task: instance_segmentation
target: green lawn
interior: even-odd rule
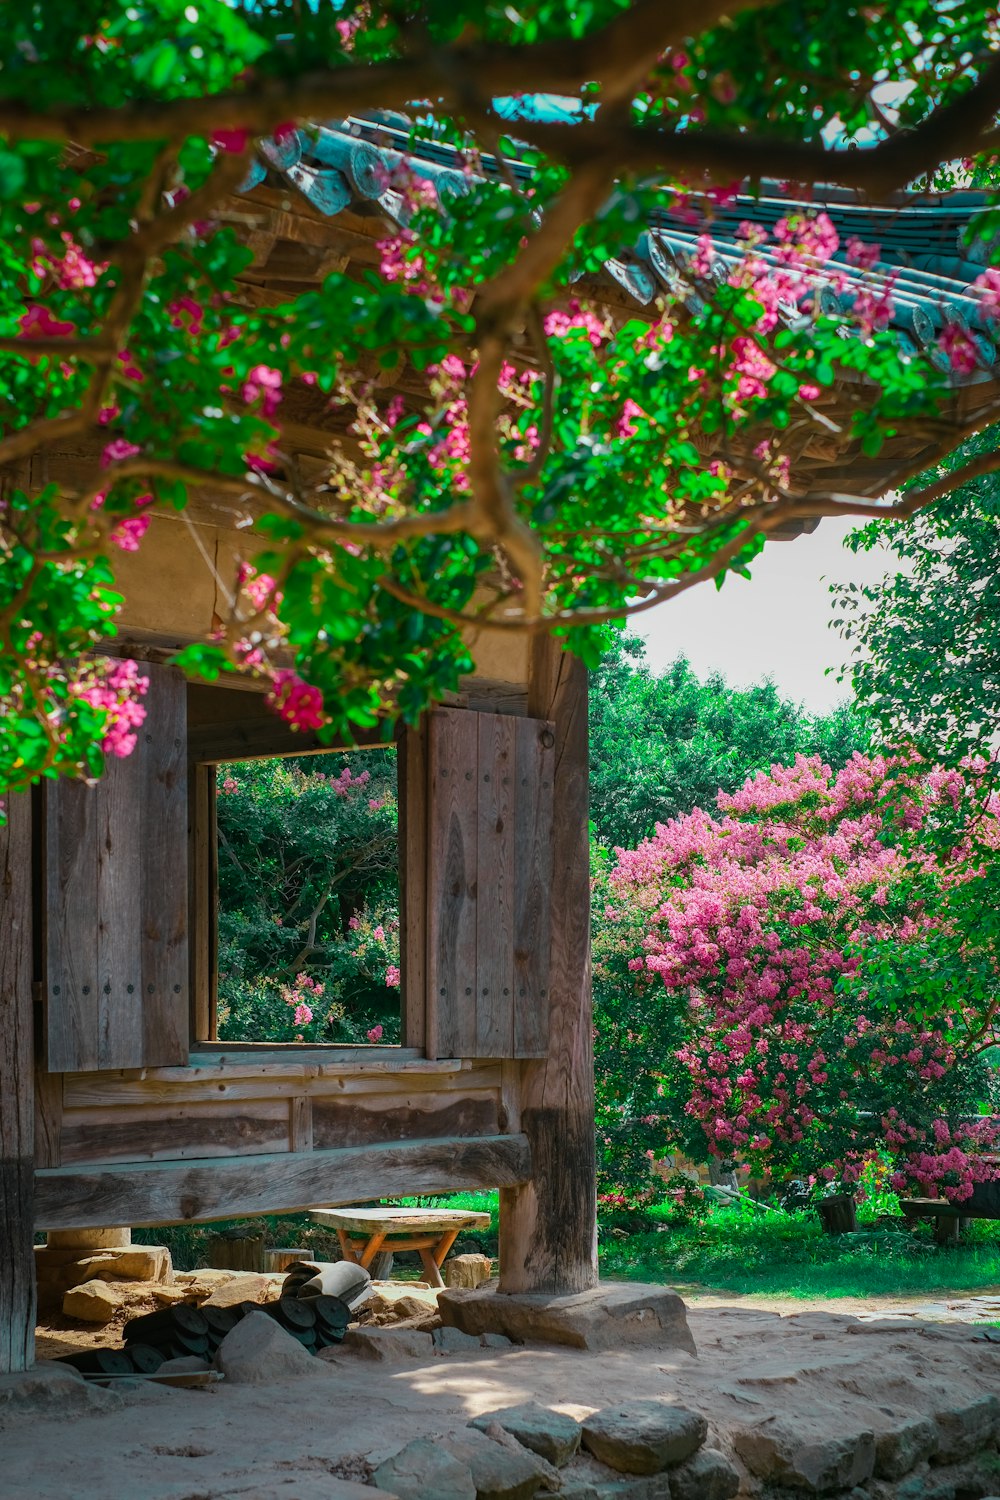
[[[903,1228],[902,1220],[883,1213],[866,1223],[862,1218],[858,1234],[834,1237],[824,1234],[814,1213],[772,1211],[748,1203],[735,1207],[710,1207],[691,1219],[682,1218],[666,1206],[633,1216],[628,1223],[602,1222],[599,1227],[600,1268],[603,1276],[675,1284],[690,1294],[713,1291],[802,1299],[897,1296],[922,1299],[1000,1289],[1000,1222],[977,1222],[966,1231],[958,1248],[938,1249],[927,1222],[914,1231]],[[310,1223],[307,1214],[266,1218],[268,1243],[277,1246],[300,1245],[312,1255],[323,1259],[339,1254],[334,1236]],[[414,1198],[396,1200],[405,1205],[466,1208],[491,1212],[491,1228],[460,1239],[455,1251],[497,1252],[498,1194],[466,1193],[440,1199]],[[156,1238],[169,1245],[179,1270],[201,1264],[208,1235],[226,1226],[183,1226],[156,1232]],[[416,1256],[398,1258],[395,1275],[419,1275]]]

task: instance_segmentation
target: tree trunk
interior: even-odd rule
[[[265,1230],[254,1228],[213,1235],[208,1239],[205,1252],[208,1266],[217,1269],[228,1269],[241,1271],[262,1272],[267,1268],[265,1262]]]
[[[501,1292],[572,1293],[596,1284],[596,1179],[589,904],[587,675],[582,663],[546,636],[533,640],[528,715],[555,721],[554,809],[555,815],[551,896],[551,952],[548,1049],[546,1058],[506,1065],[511,1073],[510,1098],[531,1147],[531,1181],[520,1187],[501,1189],[499,1249]],[[518,1121],[508,1117],[507,1130],[517,1129]]]
[[[819,1201],[816,1207],[825,1231],[831,1235],[854,1232],[857,1227],[855,1199],[847,1193],[830,1196]]]
[[[32,824],[30,795],[18,794],[5,798],[7,822],[0,829],[0,1223],[4,1250],[0,1256],[0,1373],[24,1371],[33,1365],[36,1306],[33,1241],[34,1135],[34,1064],[32,996],[33,960],[32,925]]]

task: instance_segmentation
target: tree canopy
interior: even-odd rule
[[[829,513],[881,514],[879,498],[995,417],[991,381],[959,403],[948,392],[971,376],[1000,303],[1000,277],[986,262],[992,219],[986,202],[976,252],[985,268],[924,350],[899,338],[892,280],[863,236],[842,241],[823,203],[835,188],[869,197],[990,177],[1000,85],[996,13],[984,4],[896,0],[832,9],[816,0],[595,0],[584,6],[342,0],[337,3],[91,0],[55,9],[36,0],[10,14],[0,46],[0,471],[5,505],[0,520],[0,785],[18,787],[40,774],[96,772],[103,753],[126,753],[142,711],[142,676],[85,657],[116,630],[116,557],[144,546],[151,510],[203,497],[234,512],[268,543],[218,584],[229,616],[179,658],[190,673],[253,672],[269,681],[273,705],[290,723],[339,738],[390,710],[411,718],[468,670],[467,627],[561,632],[594,663],[606,623],[750,561],[775,527]],[[373,262],[332,256],[308,290],[259,290],[241,193],[321,144],[324,121],[371,133],[395,109],[408,149],[377,157],[365,190],[385,220]],[[625,276],[636,237],[666,213],[690,228],[691,254],[668,268],[641,316],[602,292],[594,278],[612,260]],[[816,203],[741,225],[732,256],[717,256],[704,232],[740,189],[755,194],[768,176]],[[880,459],[879,472],[832,491],[803,476],[798,460],[826,445]],[[298,410],[305,395],[319,404],[331,436],[320,461],[303,450]],[[962,464],[891,503],[904,515],[937,498],[971,472]],[[320,198],[338,192],[337,173],[301,168],[298,179]],[[75,457],[50,480],[52,453]]]
[[[700,679],[681,655],[663,673],[647,666],[642,642],[632,635],[617,636],[599,667],[591,675],[590,709],[591,787],[590,814],[595,837],[611,847],[631,848],[654,833],[656,825],[694,810],[714,808],[718,792],[736,792],[749,774],[793,761],[796,755],[817,756],[837,770],[868,744],[868,728],[846,702],[828,715],[812,715],[780,694],[774,683],[767,680],[742,689],[732,687],[717,673]]]

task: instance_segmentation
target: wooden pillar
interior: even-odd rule
[[[549,985],[550,1017],[547,1057],[508,1065],[505,1093],[531,1145],[532,1180],[521,1187],[502,1189],[499,1238],[501,1292],[571,1293],[592,1287],[597,1281],[595,1124],[590,947],[590,892],[588,832],[588,745],[587,674],[581,662],[544,635],[533,640],[528,715],[555,721],[554,836],[551,906],[552,949]],[[516,1128],[517,1118],[508,1118],[508,1129]]]
[[[0,829],[0,1239],[0,1373],[26,1370],[33,1364],[36,1304],[33,1256],[33,1181],[34,1072],[32,994],[33,961],[32,940],[32,833],[30,796],[22,794],[5,797],[6,822]]]

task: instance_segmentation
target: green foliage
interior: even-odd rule
[[[966,1232],[958,1249],[940,1249],[933,1244],[929,1223],[909,1232],[898,1216],[859,1217],[859,1233],[836,1236],[825,1234],[814,1212],[786,1213],[745,1201],[735,1206],[705,1207],[692,1218],[682,1221],[671,1208],[650,1210],[644,1232],[620,1236],[608,1232],[599,1242],[602,1274],[679,1285],[689,1297],[703,1290],[800,1300],[916,1296],[987,1292],[1000,1277],[1000,1226],[992,1222],[977,1223]]]
[[[236,763],[219,770],[219,1037],[223,1040],[310,1041],[320,1043],[398,1042],[400,1033],[397,848],[394,752],[378,751],[352,757],[329,756]]]
[[[660,674],[647,667],[644,646],[635,636],[617,635],[590,679],[591,816],[595,838],[610,847],[633,847],[653,832],[656,824],[700,808],[713,812],[717,791],[735,791],[750,774],[792,761],[796,754],[818,755],[836,771],[869,743],[864,721],[846,702],[828,715],[813,715],[783,697],[770,680],[744,689],[731,688],[717,673],[700,680],[682,656]]]

